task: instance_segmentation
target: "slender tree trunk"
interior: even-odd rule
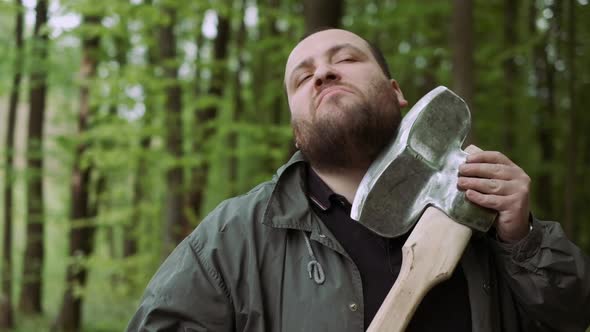
[[[426,62],[425,66],[426,70],[421,71],[422,78],[416,86],[415,90],[418,96],[423,96],[441,84],[437,76],[437,68],[439,68],[445,60],[445,55],[435,52],[431,56],[425,57]],[[449,34],[442,30],[427,34],[426,35],[427,40],[424,40],[425,35],[418,29],[411,34],[411,39],[410,44],[415,45],[444,45],[449,43]],[[448,15],[441,13],[431,13],[426,17],[423,18],[428,21],[430,26],[437,27],[447,26],[449,23]],[[381,38],[387,40],[389,37],[390,31],[383,31]],[[409,95],[413,95],[411,91],[408,91]]]
[[[123,257],[129,257],[135,255],[138,250],[138,237],[139,227],[145,215],[145,199],[149,191],[149,187],[144,179],[148,173],[149,169],[149,160],[145,156],[148,152],[152,144],[152,136],[143,132],[139,141],[141,153],[138,159],[133,186],[133,195],[132,202],[133,211],[129,223],[124,226]],[[145,112],[141,120],[143,126],[148,127],[152,125],[155,110],[153,105],[155,104],[153,97],[156,93],[148,84],[144,84],[145,103]],[[156,67],[158,60],[158,52],[153,43],[149,43],[146,55],[150,76],[155,76],[154,68]],[[155,29],[148,27],[146,34],[155,34]],[[145,6],[152,6],[152,1],[145,1]]]
[[[204,188],[206,184],[206,178],[201,174],[203,165],[191,166],[190,175],[190,184],[187,196],[187,216],[191,225],[195,225],[199,223],[201,215],[202,197]],[[200,96],[202,92],[201,69],[201,64],[204,45],[204,37],[202,31],[202,22],[200,19],[197,25],[196,37],[195,41],[198,49],[195,61],[195,73],[194,96]],[[194,156],[204,155],[204,151],[199,133],[193,137],[191,151]],[[199,117],[200,109],[194,109],[195,118],[193,126],[198,130],[202,130]]]
[[[118,64],[118,73],[119,77],[123,76],[127,65],[127,57],[130,46],[128,31],[128,25],[127,18],[122,17],[119,26],[122,33],[113,36],[114,55],[113,60]],[[95,169],[98,174],[98,178],[96,181],[96,209],[111,210],[109,197],[107,197],[111,184],[104,169]],[[114,91],[112,101],[107,116],[95,122],[95,126],[99,127],[103,125],[108,126],[113,120],[118,118],[119,104],[118,100],[120,100],[119,96],[124,92]],[[111,226],[106,229],[106,237],[111,257],[118,257],[117,249],[117,239],[115,235],[116,226]],[[112,150],[117,148],[115,139],[105,138],[101,141],[103,150]]]
[[[159,35],[160,56],[164,69],[165,78],[168,82],[165,91],[165,107],[166,147],[169,154],[174,158],[173,164],[166,173],[166,183],[167,189],[165,211],[166,230],[165,235],[165,253],[170,252],[188,233],[188,222],[184,211],[183,168],[179,163],[183,156],[182,111],[182,92],[178,80],[177,73],[178,69],[176,55],[176,37],[174,31],[176,23],[176,8],[164,7],[163,11],[169,18],[167,24],[161,27]]]
[[[272,119],[273,125],[278,126],[282,124],[282,120],[285,115],[282,99],[277,94],[271,104],[271,109],[273,110]],[[269,36],[273,39],[280,39],[280,31],[277,29],[278,17],[274,16],[270,19],[269,30]],[[282,81],[284,73],[281,66],[277,63],[274,67],[278,69],[270,72],[271,75],[268,77],[268,81],[273,83]],[[330,4],[336,7],[338,17],[330,17],[330,20],[334,20],[335,26],[339,26],[342,13],[342,2],[338,1],[334,1]],[[269,0],[269,6],[272,11],[276,12],[280,12],[280,0]],[[274,146],[278,148],[278,142],[275,142]],[[273,168],[269,170],[272,172],[277,168]],[[306,13],[306,15],[313,15],[310,13]],[[316,21],[315,23],[321,23]]]
[[[70,246],[69,255],[76,261],[68,266],[66,276],[66,287],[61,308],[54,325],[54,329],[68,332],[81,330],[83,298],[75,294],[76,288],[85,288],[88,272],[83,262],[93,253],[95,226],[90,224],[76,225],[81,221],[88,223],[96,214],[96,206],[92,206],[90,202],[90,181],[92,169],[91,165],[83,165],[83,158],[88,146],[82,143],[77,146],[74,157],[71,186],[71,224],[69,239]],[[89,130],[89,119],[93,110],[90,101],[90,81],[94,78],[98,61],[99,36],[92,35],[83,37],[82,60],[80,74],[82,81],[80,91],[80,110],[78,122],[78,135],[82,135]],[[100,25],[101,18],[97,16],[85,16],[83,21],[85,25],[90,26]]]
[[[195,31],[196,37],[195,42],[198,50],[196,54],[195,62],[195,77],[194,92],[196,96],[200,95],[202,91],[201,87],[202,83],[200,78],[201,74],[201,65],[204,43],[204,36],[202,32],[202,24],[203,24],[202,20],[198,20],[196,24],[197,28],[197,31]]]
[[[452,71],[453,91],[463,98],[470,108],[472,115],[472,123],[475,118],[475,113],[473,101],[474,87],[475,82],[474,75],[474,65],[473,52],[474,48],[473,31],[473,0],[453,0],[452,14],[451,39],[452,61]],[[476,143],[476,137],[475,128],[473,126],[466,143]]]
[[[340,27],[344,4],[342,0],[303,0],[303,6],[305,27],[305,31],[309,33],[321,28],[327,27],[331,27],[335,28]]]
[[[241,122],[244,105],[243,101],[242,88],[243,88],[240,80],[240,76],[245,66],[241,52],[244,46],[246,34],[246,28],[244,20],[245,10],[247,4],[245,0],[241,0],[240,16],[240,22],[239,29],[236,36],[236,55],[238,65],[234,77],[234,104],[235,106],[232,119],[233,123],[237,123]],[[236,130],[232,130],[229,137],[229,146],[231,150],[231,155],[229,164],[230,172],[230,176],[231,194],[234,195],[238,194],[238,169],[239,165],[238,150],[238,134]]]
[[[132,204],[133,209],[132,216],[127,224],[125,224],[123,229],[124,233],[123,248],[123,257],[130,257],[136,255],[138,251],[138,226],[140,225],[143,215],[143,206],[145,199],[147,189],[142,178],[145,176],[148,170],[146,163],[146,158],[140,156],[138,161],[133,185]],[[150,149],[151,143],[151,138],[143,133],[140,142],[141,154],[145,153]],[[146,104],[146,112],[144,115],[143,123],[149,124],[151,122],[148,118],[148,108]]]
[[[211,123],[217,118],[218,112],[218,106],[212,106],[202,110],[197,110],[196,123],[195,127],[199,133],[193,153],[203,156],[202,161],[199,166],[193,169],[190,198],[192,214],[198,217],[201,216],[201,210],[209,169],[209,153],[207,153],[206,145],[215,136],[215,130]],[[217,36],[214,42],[213,55],[213,61],[211,83],[208,92],[208,94],[218,98],[222,97],[226,75],[225,62],[227,58],[230,29],[230,21],[228,17],[218,15]]]
[[[0,295],[0,329],[9,329],[14,327],[14,323],[12,299],[12,226],[13,222],[12,213],[13,204],[12,195],[12,184],[14,180],[12,168],[13,168],[14,150],[14,139],[16,123],[16,116],[22,72],[23,27],[24,15],[24,8],[21,0],[15,0],[16,10],[16,22],[15,33],[16,55],[14,63],[14,74],[9,103],[8,112],[6,140],[5,171],[4,204],[4,223],[3,246],[2,292]]]
[[[33,57],[39,65],[31,68],[30,110],[28,128],[27,161],[27,215],[28,219],[23,278],[23,285],[20,300],[20,307],[23,312],[37,314],[42,313],[42,271],[44,255],[44,250],[43,175],[43,131],[47,84],[46,79],[47,75],[46,64],[47,55],[48,33],[43,29],[47,21],[47,0],[38,0],[36,6],[36,19],[33,37]]]
[[[260,166],[266,174],[271,174],[278,168],[275,151],[279,151],[289,153],[281,159],[281,164],[285,162],[291,157],[295,150],[291,151],[285,149],[283,138],[276,135],[276,129],[285,124],[289,124],[284,120],[290,118],[290,113],[286,101],[282,99],[285,93],[276,93],[276,85],[282,81],[284,73],[282,59],[269,57],[265,57],[263,61],[259,63],[258,72],[259,80],[264,83],[259,84],[259,102],[256,109],[268,110],[268,124],[260,129],[267,132],[265,145],[266,143],[269,151],[261,160]],[[271,45],[278,45],[281,41],[281,33],[277,28],[280,17],[276,14],[268,16],[266,21],[260,25],[261,29],[261,37],[267,40],[275,42]],[[268,0],[267,3],[269,12],[276,13],[281,13],[280,0]],[[273,50],[273,46],[269,45],[266,50]],[[254,119],[258,119],[260,115],[256,114]],[[294,141],[289,146],[294,147]]]
[[[564,208],[564,227],[566,232],[570,238],[575,239],[577,234],[574,213],[576,199],[577,167],[578,131],[577,120],[578,122],[577,109],[578,107],[576,95],[576,88],[575,84],[576,80],[575,48],[576,48],[576,29],[575,0],[569,0],[568,2],[567,53],[566,57],[568,72],[567,88],[570,102],[568,124],[568,133],[566,147],[567,159],[565,179]]]
[[[147,159],[141,156],[138,161],[133,187],[133,212],[131,217],[129,223],[124,226],[123,257],[130,257],[137,254],[138,250],[138,228],[144,215],[142,206],[145,204],[145,199],[147,191],[147,187],[142,178],[148,173]],[[151,137],[146,135],[140,139],[140,147],[142,154],[147,152],[150,148],[151,144]],[[151,122],[151,113],[146,104],[146,112],[144,116],[143,122],[149,126]]]
[[[554,120],[554,95],[553,72],[552,66],[549,64],[545,48],[548,41],[548,36],[547,32],[533,48],[533,57],[535,84],[535,88],[537,97],[540,102],[539,108],[536,114],[538,121],[537,135],[540,146],[540,163],[544,166],[541,170],[537,181],[535,193],[537,204],[542,215],[549,217],[554,214],[554,202],[552,193],[554,189],[552,177],[552,164],[555,158],[555,150],[553,141],[552,124]],[[531,1],[529,5],[529,30],[532,36],[536,36],[536,25],[537,11],[534,1]]]
[[[516,118],[514,101],[515,97],[514,90],[516,85],[517,75],[517,67],[515,61],[515,56],[511,54],[503,61],[503,68],[504,82],[503,86],[505,102],[504,104],[505,120],[503,124],[505,129],[504,140],[504,150],[509,157],[514,157],[514,152],[516,131],[515,126]],[[519,0],[504,0],[504,37],[505,49],[512,50],[516,48],[518,42],[517,27]]]

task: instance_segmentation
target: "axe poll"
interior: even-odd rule
[[[396,137],[370,166],[360,184],[353,202],[351,217],[379,235],[393,239],[413,229],[402,248],[403,260],[399,275],[367,331],[403,331],[425,294],[436,284],[450,277],[464,250],[474,230],[484,232],[490,228],[496,217],[496,212],[471,203],[457,187],[459,165],[463,163],[468,153],[480,150],[472,145],[463,152],[461,146],[470,129],[470,114],[466,103],[449,89],[441,86],[431,91],[416,103],[401,122]]]

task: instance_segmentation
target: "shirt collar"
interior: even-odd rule
[[[319,176],[312,168],[308,166],[307,179],[308,196],[311,201],[316,207],[325,212],[331,208],[333,203],[335,202],[344,207],[350,209],[350,204],[345,197],[334,192]]]
[[[334,193],[323,181],[315,171],[310,167],[308,167],[307,178],[308,192],[308,196],[315,206],[324,211],[328,210],[331,206],[330,196]]]

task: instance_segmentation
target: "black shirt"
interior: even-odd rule
[[[409,234],[391,239],[379,236],[350,218],[351,205],[344,197],[333,192],[312,169],[308,167],[308,196],[316,213],[339,242],[358,268],[362,279],[364,310],[364,324],[366,330],[399,274],[402,261],[402,247]],[[406,331],[451,331],[456,332],[471,331],[471,316],[466,278],[459,264],[449,280],[443,282],[433,288],[425,297],[416,312]]]

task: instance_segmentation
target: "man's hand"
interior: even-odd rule
[[[497,234],[503,242],[514,243],[525,237],[529,231],[529,204],[530,178],[521,168],[500,152],[488,151],[481,151],[468,155],[465,164],[460,165],[458,184],[459,188],[466,191],[466,197],[472,202],[485,207],[497,210],[499,214],[496,223]]]

